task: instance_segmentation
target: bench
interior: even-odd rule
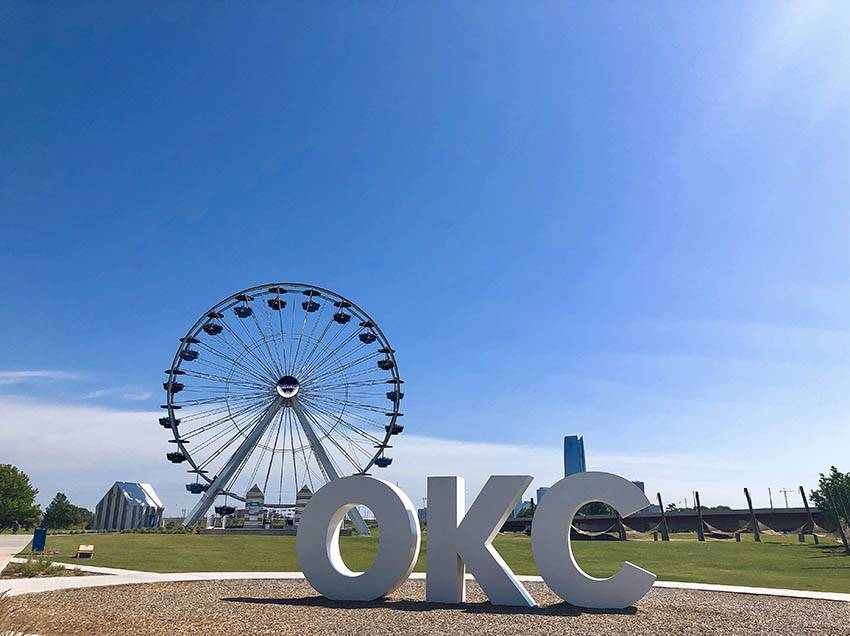
[[[85,558],[89,559],[93,558],[94,549],[94,545],[80,545],[77,552],[74,556],[74,558],[82,559]]]

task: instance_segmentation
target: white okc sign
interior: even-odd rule
[[[405,493],[391,483],[368,476],[354,476],[331,481],[315,493],[304,512],[297,534],[297,552],[305,577],[318,592],[334,600],[374,600],[394,590],[410,577],[419,553],[421,536],[415,508]],[[428,529],[426,601],[437,603],[462,603],[465,599],[465,575],[467,567],[493,604],[531,607],[537,604],[492,545],[494,537],[533,478],[525,476],[492,476],[466,513],[463,478],[455,477],[428,477]],[[587,472],[568,476],[553,485],[538,506],[531,526],[532,555],[545,582],[560,598],[576,606],[608,609],[628,607],[644,596],[653,585],[655,575],[628,562],[612,577],[604,579],[592,578],[579,568],[572,554],[569,529],[580,506],[593,501],[603,501],[625,516],[651,505],[638,487],[621,477],[609,473]],[[347,512],[357,504],[371,508],[381,528],[376,561],[365,573],[356,573],[347,568],[340,555],[339,534]]]

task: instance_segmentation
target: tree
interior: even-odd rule
[[[666,509],[667,512],[674,512],[679,510],[678,506],[674,503],[673,504],[672,502],[667,504]]]
[[[577,516],[600,515],[614,516],[618,513],[610,506],[602,502],[595,501],[584,505],[577,511]]]
[[[93,526],[94,520],[94,513],[83,507],[74,506],[78,519],[76,525],[80,526],[83,529],[89,529]]]
[[[850,473],[843,473],[832,465],[828,474],[820,474],[818,488],[810,492],[810,498],[825,514],[833,526],[837,526],[842,518],[846,524],[850,525]]]
[[[44,513],[44,525],[49,528],[56,529],[65,529],[77,526],[86,526],[91,525],[93,518],[92,513],[84,508],[73,505],[64,493],[59,492],[55,496],[47,508]]]
[[[40,509],[35,503],[35,498],[38,492],[31,484],[28,476],[16,467],[10,464],[0,464],[0,530],[11,527],[15,521],[26,527],[34,526],[40,518]]]

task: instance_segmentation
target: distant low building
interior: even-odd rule
[[[153,528],[160,527],[163,521],[164,507],[150,484],[131,482],[115,482],[96,506],[93,530],[113,530],[117,531],[131,529]]]
[[[536,492],[537,498],[536,504],[539,505],[541,502],[544,496],[548,491],[551,488],[547,487],[539,487]]]

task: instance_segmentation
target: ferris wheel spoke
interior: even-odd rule
[[[320,304],[319,312],[312,322],[312,327],[309,334],[307,336],[308,343],[306,343],[302,356],[295,359],[293,367],[293,375],[299,373],[303,365],[302,360],[306,358],[309,345],[309,342],[313,342],[315,347],[318,342],[314,337],[319,324],[328,304],[326,301]],[[313,302],[313,297],[311,295],[310,302]],[[332,316],[329,322],[332,322]]]
[[[257,312],[254,312],[252,315],[258,331],[261,335],[261,339],[265,349],[268,354],[270,363],[272,367],[276,372],[278,378],[283,375],[282,370],[278,363],[278,362],[273,353],[269,344],[269,340],[261,326],[258,318],[257,317]]]
[[[348,381],[353,381],[352,378],[375,377],[379,377],[384,378],[385,383],[393,378],[384,375],[385,372],[369,364],[368,366],[355,369],[347,370],[343,377]]]
[[[267,371],[271,373],[271,377],[274,379],[278,378],[282,375],[277,365],[268,343],[268,339],[260,326],[256,314],[256,310],[251,314],[259,335],[257,339],[255,334],[251,333],[247,325],[252,324],[245,320],[239,320],[238,323],[245,335],[247,341],[243,341],[240,337],[240,342],[244,342],[247,347],[249,341],[254,346],[248,347],[254,356]],[[263,357],[263,348],[264,348],[268,355],[268,360]],[[258,342],[263,344],[262,348],[258,346]]]
[[[267,383],[275,378],[276,374],[256,354],[231,326],[227,322],[223,321],[224,330],[218,339],[228,351],[229,355],[219,352],[225,358],[247,372],[251,372],[261,383]],[[235,341],[234,343],[228,336],[232,336]]]
[[[331,427],[327,433],[330,434],[336,430],[341,425],[363,438],[370,443],[374,445],[379,444],[383,444],[384,439],[371,434],[346,420],[344,415],[315,404],[310,404],[311,410],[318,412],[324,415],[333,422]],[[363,422],[377,429],[382,429],[384,428],[370,420]],[[369,450],[362,448],[364,453],[371,454]]]
[[[304,462],[305,469],[310,485],[310,489],[315,493],[315,488],[309,468],[309,462],[313,455],[313,451],[309,444],[305,444],[301,435],[301,427],[294,422],[292,425],[297,434],[299,442],[299,446]],[[310,455],[308,456],[306,451],[306,447],[310,447]]]
[[[249,364],[249,360],[245,358],[243,351],[234,347],[232,343],[226,338],[226,332],[221,332],[216,341],[222,345],[221,349],[212,345],[209,341],[202,341],[196,346],[212,354],[223,362],[231,365],[230,367],[214,362],[203,356],[198,359],[198,363],[207,363],[211,366],[218,368],[225,373],[231,373],[234,369],[238,369],[243,372],[248,374],[259,382],[266,382],[267,378],[262,370],[252,364]],[[227,326],[222,320],[223,328]]]
[[[235,397],[242,395],[255,395],[270,394],[270,389],[267,387],[246,387],[236,384],[231,385],[223,384],[207,384],[195,385],[185,385],[182,391],[184,398],[186,394],[231,395]]]
[[[354,410],[345,410],[344,406],[341,411],[339,405],[330,405],[326,403],[312,404],[315,409],[323,409],[329,416],[342,423],[350,422],[356,422],[360,425],[369,427],[379,431],[385,429],[385,425],[379,422],[374,416],[370,416]]]
[[[268,489],[268,484],[271,474],[274,462],[275,455],[277,451],[277,447],[282,425],[283,417],[283,410],[281,410],[277,417],[277,424],[276,431],[267,472],[264,482],[263,490],[265,493]],[[283,456],[281,456],[281,465],[283,462]]]
[[[278,309],[276,312],[278,316],[280,343],[279,349],[282,354],[282,367],[285,371],[288,367],[287,358],[286,335],[284,328],[284,322],[283,317],[284,313],[283,309]],[[279,300],[279,293],[278,298]]]
[[[351,412],[346,413],[344,409],[340,410],[338,406],[325,404],[321,402],[315,401],[306,398],[301,401],[307,403],[313,411],[317,411],[334,421],[334,427],[338,424],[348,424],[347,420],[358,420],[361,424],[369,426],[377,430],[385,428],[373,420],[359,413]],[[365,431],[363,434],[372,439]],[[383,441],[376,438],[375,441]]]
[[[206,343],[200,342],[197,347],[204,349],[225,360],[231,363],[233,369],[238,369],[252,377],[261,383],[268,383],[272,378],[262,370],[250,364],[241,352],[235,351],[234,354],[240,356],[235,358],[228,354],[213,347]],[[229,350],[232,348],[225,338],[221,340]],[[212,366],[218,366],[210,361],[206,361]],[[229,329],[225,322],[223,324]],[[203,358],[198,359],[203,361]]]
[[[306,324],[309,314],[305,304],[304,309],[304,314],[297,343],[295,354],[292,360],[292,367],[289,371],[289,375],[293,374],[299,357],[301,344],[303,337]],[[313,296],[309,296],[311,302],[312,300]]]
[[[232,342],[228,334],[234,334],[238,341],[238,336],[227,322],[222,319],[221,324],[224,329],[215,341],[222,344],[223,350],[212,345],[210,340],[202,341],[199,345],[233,365],[234,367],[250,373],[260,382],[265,383],[271,377],[255,357],[246,357],[245,345]]]
[[[231,426],[217,434],[212,438],[194,449],[196,454],[200,451],[209,448],[227,436],[227,434],[232,433],[226,440],[224,444],[215,448],[198,463],[200,469],[204,469],[208,467],[235,441],[243,437],[242,432],[236,424],[231,424]]]
[[[286,462],[286,428],[283,423],[285,418],[282,412],[279,424],[279,430],[282,429],[283,435],[282,446],[280,454],[280,473],[278,495],[278,505],[282,504],[284,473]]]
[[[334,409],[329,409],[325,406],[313,404],[313,408],[322,412],[335,421],[334,427],[341,425],[349,428],[359,433],[371,441],[378,443],[383,443],[383,438],[378,438],[363,430],[360,426],[367,426],[376,430],[376,431],[385,430],[385,425],[381,424],[374,420],[355,412],[341,413]],[[352,424],[353,421],[357,421],[359,425]]]
[[[347,325],[352,323],[340,323],[340,328],[335,331],[331,337],[322,347],[320,354],[329,351],[338,337],[346,331]],[[311,365],[318,361],[310,359],[315,355],[315,349],[314,348],[314,353],[306,359],[302,370],[302,374],[308,367],[308,363]],[[323,341],[325,333],[323,336],[319,338],[319,342]],[[333,315],[330,319],[333,320]],[[353,335],[356,335],[356,330]]]
[[[312,363],[310,367],[304,371],[302,375],[306,377],[312,376],[315,371],[323,366],[327,361],[331,359],[350,342],[358,335],[357,331],[354,331],[342,341],[333,349],[325,353],[324,357]]]
[[[251,403],[234,412],[229,412],[224,416],[185,432],[181,430],[179,435],[183,439],[190,439],[195,436],[220,425],[226,422],[232,422],[254,411],[260,411],[264,408],[255,404],[257,403]]]
[[[347,370],[352,369],[366,361],[380,356],[379,352],[371,352],[354,360],[342,365],[326,371],[319,375],[313,376],[306,380],[305,381],[305,386],[309,387],[310,383],[317,380],[338,375]]]
[[[227,493],[235,491],[235,484],[241,475],[249,460],[250,454],[244,457],[239,464],[235,472],[229,480],[222,486],[221,491]]]
[[[259,450],[259,455],[252,473],[245,490],[247,491],[251,484],[256,483],[256,478],[265,457],[269,442],[274,432],[274,427],[269,425],[266,435],[266,440],[265,444],[258,443],[251,452],[248,457]],[[273,461],[273,452],[270,457]]]
[[[268,305],[262,312],[264,320],[269,331],[270,336],[269,339],[274,346],[274,358],[276,361],[276,367],[281,373],[283,375],[282,371],[286,368],[281,357],[281,353],[278,338],[275,334],[275,328],[273,325],[269,312]],[[275,312],[280,314],[280,311]],[[282,341],[282,335],[281,337],[281,343]]]
[[[269,392],[258,393],[252,394],[246,394],[242,396],[229,396],[225,394],[217,396],[213,396],[206,398],[192,399],[173,403],[182,407],[197,406],[221,403],[239,402],[243,401],[261,399],[265,397],[270,397]]]
[[[328,360],[333,358],[349,344],[358,334],[356,330],[337,343],[337,338],[341,335],[345,333],[347,325],[340,325],[340,329],[336,330],[330,339],[322,345],[321,350],[305,365],[301,375],[306,377],[312,374]]]
[[[312,399],[320,402],[336,404],[346,407],[350,407],[371,412],[383,414],[387,413],[387,409],[364,403],[340,399],[324,396],[317,396]]]
[[[361,348],[347,353],[343,359],[334,359],[335,366],[324,365],[324,367],[315,371],[309,376],[305,376],[304,384],[308,386],[320,380],[324,381],[342,374],[345,370],[353,369],[367,360],[378,357],[380,354],[375,351],[362,354]]]
[[[309,410],[305,409],[306,415],[319,430],[322,434],[319,438],[319,443],[323,439],[328,440],[339,452],[358,472],[362,472],[362,468],[357,462],[339,443],[335,436],[331,435],[328,430],[322,425],[321,418],[310,412]],[[338,463],[333,461],[333,457],[329,455],[329,457],[334,464],[338,474],[340,471]]]
[[[298,476],[295,445],[293,433],[293,426],[291,414],[291,409],[287,409],[286,412],[287,428],[289,433],[293,472],[293,476],[294,480],[293,485],[297,498],[297,491],[299,482],[298,480]],[[281,491],[283,487],[283,478],[284,462],[282,458],[281,471]]]
[[[211,409],[189,413],[180,417],[181,424],[185,424],[188,422],[193,422],[201,420],[205,418],[222,414],[228,413],[232,410],[226,405],[225,406],[221,406]]]
[[[200,365],[226,375],[219,377],[226,377],[225,381],[236,381],[264,386],[268,386],[268,380],[264,378],[260,381],[257,375],[251,372],[241,373],[239,368],[233,365],[229,368],[205,358],[199,358],[195,364]]]
[[[230,444],[241,436],[241,432],[238,426],[231,422],[228,426],[217,433],[204,442],[195,446],[193,449],[195,455],[201,457],[198,461],[200,468],[205,468],[211,464]],[[207,457],[199,454],[206,450],[225,438],[229,434],[231,434],[226,443],[219,447],[213,449]]]
[[[184,374],[190,377],[195,377],[216,382],[230,384],[234,384],[238,386],[242,386],[256,388],[266,388],[267,385],[260,384],[259,382],[250,382],[242,380],[234,380],[223,376],[185,369]]]
[[[323,361],[313,364],[310,369],[301,374],[306,378],[319,376],[335,365],[340,366],[359,354],[368,346],[362,343],[359,343],[354,346],[343,351],[338,349],[326,356]],[[347,343],[339,343],[344,346]]]
[[[320,316],[318,315],[309,339],[313,341],[313,345],[303,358],[303,360],[298,367],[297,373],[301,374],[315,353],[326,336],[331,327],[335,324],[334,316],[332,312],[331,315],[318,338],[313,338],[316,327],[319,323]],[[321,313],[324,313],[325,303],[322,307]]]
[[[310,386],[311,390],[331,390],[350,387],[361,387],[381,385],[390,383],[384,377],[372,380],[365,380],[349,382],[333,382],[326,384],[315,384]]]
[[[234,437],[245,436],[245,431],[260,420],[265,409],[265,408],[252,408],[251,410],[232,417],[228,417],[230,425],[210,438],[199,443],[194,449],[196,453],[211,446],[229,432],[235,429],[236,432]]]
[[[305,380],[310,377],[319,377],[326,371],[341,367],[350,362],[357,356],[361,354],[368,346],[364,344],[361,344],[349,350],[339,356],[335,356],[329,359],[322,365],[314,368],[309,375],[304,373]]]
[[[258,422],[262,416],[264,409],[253,409],[237,417],[229,418],[229,424],[224,428],[214,434],[209,438],[200,442],[194,446],[193,451],[197,456],[202,451],[214,445],[227,435],[235,430],[231,438],[222,446],[213,451],[211,455],[202,460],[203,468],[216,458],[234,441],[240,437],[245,437],[245,431]]]
[[[238,341],[245,353],[256,361],[259,367],[263,369],[266,375],[266,380],[271,380],[276,381],[278,375],[273,368],[269,367],[253,350],[248,344],[244,342],[237,332],[226,322],[223,322],[225,329]]]

